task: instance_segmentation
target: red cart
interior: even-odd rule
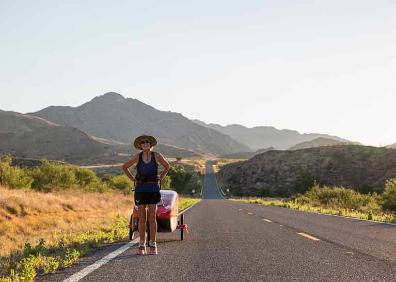
[[[180,232],[180,239],[183,240],[184,238],[184,232],[187,228],[187,226],[184,222],[184,214],[179,212],[179,197],[176,191],[169,190],[160,190],[161,197],[161,201],[157,205],[157,211],[156,215],[157,221],[157,232],[173,232],[178,229]],[[138,213],[137,206],[134,206],[133,212],[130,218],[129,231],[129,239],[132,240],[134,239],[134,233],[138,231],[138,227],[139,217]],[[146,229],[148,234],[147,238],[149,241],[150,235],[147,221]]]

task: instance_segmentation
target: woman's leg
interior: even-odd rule
[[[148,207],[148,217],[150,232],[150,236],[149,240],[152,242],[155,242],[156,240],[157,226],[156,217],[157,205],[155,204],[149,204]]]
[[[147,205],[139,205],[138,208],[139,220],[138,229],[140,237],[140,243],[145,243],[146,237],[146,229],[147,213],[146,209]]]

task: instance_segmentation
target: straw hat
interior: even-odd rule
[[[151,147],[155,146],[157,143],[157,142],[156,138],[150,135],[146,135],[145,134],[138,136],[134,141],[134,146],[136,149],[141,150],[141,141],[144,140],[149,140],[150,142]]]

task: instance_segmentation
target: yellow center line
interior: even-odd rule
[[[296,234],[298,234],[309,239],[316,241],[320,241],[320,239],[313,236],[305,233],[303,232],[299,232]]]

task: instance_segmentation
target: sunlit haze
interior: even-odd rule
[[[65,105],[76,106],[106,92],[113,91],[142,101],[160,110],[179,112],[189,118],[224,125],[238,123],[249,127],[263,125],[297,130],[303,133],[313,132],[329,134],[370,145],[386,145],[396,142],[395,106],[396,102],[396,1],[373,0],[323,1],[92,1],[10,1],[2,0],[0,6],[0,109],[26,113],[39,110],[50,105]]]

